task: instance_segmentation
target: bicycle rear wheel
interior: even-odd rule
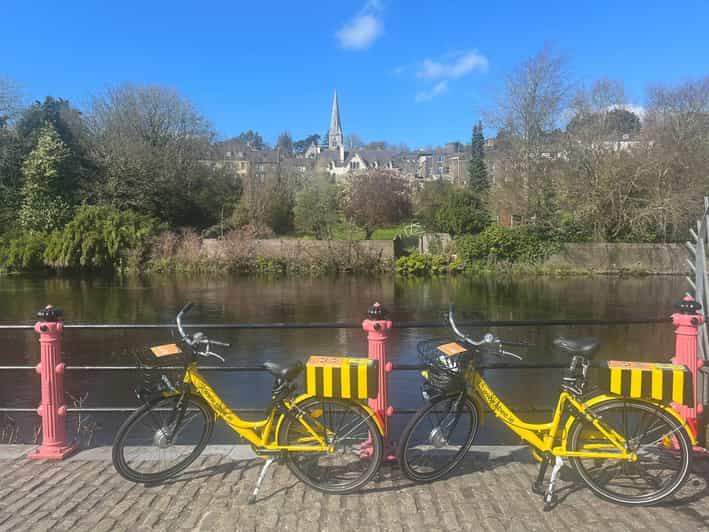
[[[408,478],[421,482],[428,482],[440,479],[449,473],[462,461],[476,436],[479,424],[479,416],[476,405],[463,392],[433,399],[427,406],[417,412],[407,425],[402,434],[398,451],[398,459],[402,470]]]
[[[114,440],[112,454],[114,467],[123,477],[133,482],[150,483],[162,482],[186,468],[197,458],[207,444],[212,433],[214,424],[214,416],[208,405],[200,398],[190,395],[186,395],[182,404],[179,395],[166,398],[158,398],[136,410],[124,423],[119,430]]]
[[[287,452],[285,458],[287,466],[301,481],[322,492],[334,494],[341,494],[353,492],[368,482],[379,470],[383,453],[383,440],[378,427],[371,415],[358,402],[329,398],[321,398],[311,397],[296,405],[304,412],[303,420],[328,442],[334,452],[320,451]],[[279,432],[279,445],[320,446],[316,439],[297,419],[286,417]]]
[[[591,409],[595,415],[624,438],[629,451],[637,454],[638,460],[634,462],[618,459],[579,458],[571,456],[570,461],[581,477],[596,494],[607,500],[628,505],[650,505],[661,501],[676,492],[686,480],[691,468],[691,442],[682,424],[673,416],[651,403],[627,399],[613,399],[594,405]],[[568,449],[572,451],[620,452],[594,426],[577,417],[570,429]]]

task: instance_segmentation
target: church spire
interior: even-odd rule
[[[330,127],[328,131],[328,148],[331,150],[339,149],[344,146],[343,136],[340,117],[337,93],[335,89],[333,100]]]

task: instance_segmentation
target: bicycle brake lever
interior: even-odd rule
[[[225,359],[220,355],[216,353],[209,351],[202,355],[206,357],[212,356],[219,359],[223,364],[225,361]]]
[[[519,360],[523,360],[523,357],[520,356],[516,354],[505,350],[501,350],[501,353],[505,355],[513,357]]]

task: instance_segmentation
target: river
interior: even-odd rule
[[[366,317],[367,306],[379,300],[394,321],[439,320],[450,301],[455,303],[459,318],[479,318],[507,320],[546,319],[618,319],[668,316],[688,286],[682,277],[621,278],[617,277],[464,277],[413,279],[390,276],[274,279],[247,277],[177,277],[158,276],[128,279],[0,277],[0,323],[33,323],[36,312],[49,302],[63,310],[66,323],[171,323],[180,307],[188,300],[196,304],[187,321],[207,323],[358,321]],[[516,350],[529,362],[565,361],[565,356],[553,353],[551,342],[558,335],[596,335],[603,344],[597,358],[654,361],[666,361],[675,348],[671,324],[654,325],[519,327],[498,328],[494,332],[503,338],[528,341],[533,346]],[[355,329],[310,329],[306,330],[209,330],[211,337],[232,343],[234,347],[223,351],[227,364],[304,360],[311,354],[367,356],[366,333]],[[67,364],[132,364],[134,352],[172,341],[169,330],[66,330],[62,354]],[[537,409],[550,408],[558,392],[559,371],[554,370],[488,371],[485,376],[501,397],[515,407]],[[76,398],[86,394],[85,406],[135,406],[133,391],[137,381],[134,374],[125,372],[70,372],[66,378],[66,391]],[[269,402],[270,378],[267,374],[208,374],[211,383],[230,405],[245,408],[265,408]],[[39,401],[39,376],[29,371],[0,372],[0,407],[35,407]],[[40,354],[34,332],[0,330],[0,365],[35,365]],[[445,329],[403,329],[393,330],[389,358],[395,362],[416,363],[416,344],[423,339],[445,335]],[[414,408],[420,404],[420,378],[414,371],[393,373],[389,389],[394,407]],[[96,442],[108,443],[125,414],[94,414],[90,420],[98,423]],[[519,443],[489,417],[479,434],[478,443]],[[32,414],[12,414],[24,441],[32,441],[32,430],[39,420]],[[215,432],[215,441],[225,443],[235,440],[223,428]],[[393,424],[394,437],[406,420],[406,415],[396,415]],[[9,421],[0,414],[0,428]]]

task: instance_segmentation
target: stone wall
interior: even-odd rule
[[[394,245],[393,240],[341,241],[337,240],[329,241],[290,239],[261,239],[244,241],[243,245],[248,255],[255,257],[274,258],[299,261],[300,260],[316,260],[320,258],[327,260],[335,260],[344,264],[356,262],[357,257],[367,256],[378,261],[387,266],[391,266],[395,260]],[[222,252],[223,243],[216,239],[204,239],[203,244],[204,248],[210,256],[219,256]]]
[[[545,261],[544,266],[579,269],[587,269],[597,273],[641,272],[656,274],[666,274],[675,275],[686,274],[690,271],[686,261],[688,254],[686,248],[680,244],[605,243],[566,243],[562,251],[550,257]]]

